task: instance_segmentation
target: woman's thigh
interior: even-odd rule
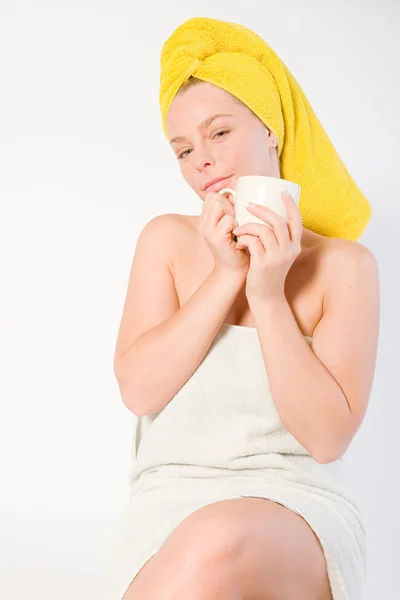
[[[294,597],[298,600],[332,600],[323,552],[318,538],[305,520],[298,514],[277,503],[261,498],[248,497],[218,501],[200,508],[184,519],[168,537],[159,551],[148,560],[136,576],[124,596],[124,600],[137,600],[144,592],[149,599],[163,591],[166,598],[170,587],[175,586],[176,595],[179,587],[198,585],[199,589],[211,582],[215,588],[228,589],[232,586],[243,600],[290,600]]]

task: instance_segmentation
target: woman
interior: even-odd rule
[[[203,202],[200,216],[165,214],[148,222],[138,239],[116,349],[115,370],[124,403],[138,418],[135,432],[130,501],[120,522],[113,558],[101,597],[108,600],[162,599],[359,600],[366,575],[366,541],[362,515],[344,479],[340,463],[365,414],[375,368],[379,314],[378,270],[373,253],[355,240],[370,218],[370,208],[337,155],[293,77],[260,37],[239,25],[201,18],[188,20],[166,42],[162,51],[161,102],[164,130],[178,160],[183,177]],[[235,188],[237,178],[246,174],[282,177],[301,183],[302,195],[299,210],[290,197],[283,195],[288,221],[262,205],[248,208],[266,224],[251,223],[237,228],[232,200],[217,193],[225,187]]]

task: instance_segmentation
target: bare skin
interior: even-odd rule
[[[203,202],[208,192],[204,188],[207,183],[217,177],[229,176],[228,180],[221,183],[219,188],[228,187],[235,189],[237,180],[241,175],[259,175],[281,177],[278,140],[275,134],[267,127],[244,105],[225,91],[211,84],[202,82],[178,94],[171,104],[167,117],[167,127],[172,148],[177,158],[181,173],[187,183]],[[325,257],[332,246],[345,241],[325,237],[303,227],[300,253],[288,274],[285,287],[285,294],[303,334],[310,336],[322,315],[322,300],[325,283],[324,274],[327,270]],[[200,217],[196,215],[185,216],[179,218],[189,225],[177,235],[176,259],[174,265],[175,284],[181,306],[189,298],[214,267],[213,256],[203,238],[195,230]],[[255,326],[245,296],[243,287],[225,320],[230,323],[246,326]],[[215,119],[206,127],[201,126],[207,119],[216,114],[228,114]]]
[[[185,518],[167,538],[162,546],[143,566],[126,591],[123,600],[262,600],[332,600],[324,555],[318,538],[306,521],[293,511],[268,499],[248,497],[223,500],[206,505]],[[170,139],[179,136],[180,140],[171,144],[176,156],[188,151],[179,162],[182,175],[202,201],[206,197],[205,184],[216,177],[230,176],[229,183],[220,187],[234,187],[238,177],[248,174],[281,177],[275,135],[246,107],[237,103],[229,94],[205,82],[175,96],[168,114],[167,123]],[[324,295],[329,279],[329,256],[334,245],[345,241],[327,238],[303,228],[302,249],[286,278],[285,295],[302,333],[310,337],[322,316]],[[213,255],[197,229],[199,215],[176,215],[177,232],[172,267],[176,291],[181,306],[185,303],[214,268]],[[245,296],[244,285],[225,318],[226,323],[248,327],[256,326]],[[230,113],[231,117],[220,117],[204,130],[198,125],[215,113]]]
[[[189,515],[167,538],[159,550],[148,560],[130,585],[123,599],[128,600],[219,600],[333,600],[321,545],[316,535],[301,516],[279,504],[263,498],[248,497],[223,500],[206,505]]]
[[[192,513],[173,531],[156,554],[147,561],[128,588],[123,600],[158,600],[161,593],[163,600],[301,600],[333,600],[320,541],[306,521],[288,508],[263,498],[235,498],[212,503]],[[287,276],[285,294],[303,334],[311,337],[316,324],[322,316],[323,296],[327,274],[327,254],[336,241],[308,231],[307,241]],[[195,215],[177,215],[177,244],[174,249],[173,270],[176,291],[181,307],[213,269],[213,257],[206,243],[196,228],[199,217]],[[225,322],[247,327],[255,326],[244,292],[244,286],[226,317]],[[215,523],[223,535],[216,538],[214,532],[208,533]]]
[[[337,240],[328,238],[304,229],[308,233],[307,242],[303,244],[302,250],[288,274],[285,285],[285,295],[300,328],[304,335],[312,337],[315,327],[322,316],[323,298],[328,279],[328,262],[329,250],[334,247],[336,243],[343,243],[343,240]],[[211,252],[201,235],[197,232],[196,227],[199,216],[179,216],[186,226],[180,229],[180,235],[177,241],[172,265],[175,284],[180,306],[185,303],[214,268],[214,260]],[[249,327],[255,327],[254,319],[250,311],[245,294],[244,284],[226,317],[224,322]]]

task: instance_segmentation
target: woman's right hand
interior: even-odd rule
[[[235,219],[234,200],[215,192],[209,192],[204,199],[203,206],[197,228],[210,248],[215,260],[214,268],[219,270],[231,272],[247,274],[250,264],[250,257],[245,247],[234,241],[232,231],[239,225]]]

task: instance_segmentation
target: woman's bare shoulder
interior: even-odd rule
[[[196,224],[199,218],[195,215],[185,215],[177,213],[167,213],[156,216],[153,220],[159,221],[160,227],[160,235],[161,231],[165,232],[163,239],[168,245],[170,251],[174,254],[180,255],[183,252],[193,243],[198,235]]]
[[[167,229],[167,230],[175,233],[180,230],[183,231],[189,231],[195,229],[195,221],[196,217],[191,215],[184,215],[176,213],[163,213],[165,214],[160,214],[154,217],[150,220],[149,224],[151,223],[154,229],[157,228]]]
[[[328,276],[332,273],[332,269],[338,259],[358,252],[372,255],[372,251],[359,242],[341,238],[329,237],[312,231],[307,229],[303,229],[304,247],[303,260],[299,260],[305,264],[317,261]],[[180,233],[179,238],[174,237],[174,247],[178,246],[177,242],[178,238],[182,243],[189,242],[193,243],[198,235],[198,223],[201,215],[190,215],[175,213],[170,213],[161,216],[168,219],[176,233]]]
[[[190,235],[197,232],[197,225],[199,216],[195,215],[187,215],[176,213],[169,213],[167,214],[160,215],[160,218],[167,220],[173,230],[174,230],[175,234],[179,234],[179,239],[183,241],[185,240],[185,235]],[[178,240],[175,238],[175,242]]]
[[[187,215],[176,213],[166,213],[158,216],[159,219],[167,220],[171,222],[171,224],[184,225],[188,226],[195,227],[199,217],[198,215]]]
[[[323,297],[329,296],[342,285],[344,271],[352,273],[354,277],[358,277],[359,270],[361,268],[361,261],[377,264],[376,258],[372,251],[360,242],[341,238],[334,238],[323,236],[319,236],[322,238],[317,252],[319,259]]]
[[[373,252],[368,247],[357,241],[340,238],[331,238],[324,236],[319,236],[323,238],[321,245],[328,260],[334,260],[340,256],[341,257],[348,256],[360,253],[373,256]]]

